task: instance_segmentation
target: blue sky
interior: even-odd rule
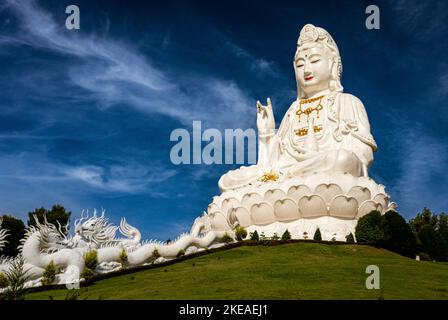
[[[296,95],[292,61],[300,28],[308,22],[323,27],[332,34],[339,47],[344,68],[342,81],[345,91],[358,96],[366,107],[374,135],[379,147],[369,174],[385,186],[393,201],[398,203],[400,213],[409,218],[426,206],[437,212],[446,211],[448,204],[448,113],[447,6],[446,1],[401,1],[379,2],[349,1],[90,1],[23,1],[1,0],[0,9],[0,213],[8,213],[23,218],[33,208],[61,203],[78,216],[82,209],[105,208],[112,221],[118,223],[121,216],[142,230],[144,237],[165,240],[189,229],[195,217],[201,215],[218,191],[217,181],[221,174],[239,165],[173,165],[170,160],[170,132],[177,128],[192,129],[192,120],[201,120],[203,128],[255,128],[256,100],[271,97],[277,124]],[[65,7],[71,4],[79,5],[81,13],[81,30],[65,30]],[[381,30],[367,30],[365,9],[368,4],[378,4],[381,14]]]

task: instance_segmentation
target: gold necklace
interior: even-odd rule
[[[301,99],[299,102],[299,109],[296,113],[299,119],[299,123],[301,120],[301,115],[304,114],[307,116],[307,123],[309,123],[309,118],[312,112],[317,111],[317,118],[319,118],[319,112],[323,109],[322,100],[324,96],[325,95],[323,95],[318,97],[307,99]],[[302,105],[308,104],[314,102],[319,101],[316,107],[313,108],[309,107],[304,110],[302,110]]]

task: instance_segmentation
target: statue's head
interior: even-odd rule
[[[341,60],[337,46],[330,34],[325,30],[308,23],[302,29],[297,44],[297,50],[294,59],[294,66],[298,89],[298,97],[303,98],[308,97],[313,94],[324,90],[337,91],[341,92],[343,88],[340,81],[342,70],[342,65]]]

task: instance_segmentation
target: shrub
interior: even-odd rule
[[[23,257],[19,257],[14,259],[11,264],[9,270],[5,274],[7,280],[8,286],[7,290],[3,293],[3,297],[9,300],[22,300],[26,291],[25,288],[25,284],[30,278],[27,271],[24,266],[25,263]]]
[[[93,250],[88,252],[84,255],[85,267],[93,271],[95,270],[98,264],[98,262],[97,251]]]
[[[432,261],[431,257],[427,254],[423,252],[418,253],[419,256],[421,261]]]
[[[414,235],[410,226],[403,217],[398,214],[398,212],[392,210],[385,213],[382,217],[382,222],[383,240],[382,247],[408,257],[413,258],[415,257],[416,249],[416,240]]]
[[[5,274],[4,273],[0,273],[0,289],[8,287],[8,280]]]
[[[281,240],[289,240],[291,239],[291,235],[289,231],[288,230],[287,228],[283,234],[282,233]]]
[[[255,230],[254,232],[250,233],[250,240],[257,241],[261,240],[259,238],[258,232]]]
[[[237,227],[235,230],[235,237],[237,241],[241,241],[247,237],[247,231],[242,227]]]
[[[303,232],[303,237],[305,240],[308,239],[308,233],[307,232]]]
[[[51,261],[45,268],[41,282],[42,282],[42,285],[51,285],[54,281],[56,276],[57,270],[55,265],[53,261]]]
[[[319,228],[317,228],[314,234],[313,239],[313,240],[320,241],[322,240],[321,233]]]
[[[121,262],[123,265],[127,264],[128,260],[128,256],[125,250],[123,248],[122,250],[119,257]]]
[[[82,272],[80,276],[80,277],[86,279],[84,280],[89,280],[93,278],[94,274],[94,271],[91,269],[87,267],[85,267]]]
[[[158,259],[160,256],[161,258],[161,256],[158,250],[157,249],[153,249],[155,250],[153,251],[151,256],[153,256],[151,257],[155,259],[154,260]]]
[[[228,233],[224,233],[224,234],[220,240],[221,242],[225,243],[229,243],[233,241],[234,240]]]
[[[432,226],[428,225],[424,225],[418,233],[418,237],[420,241],[420,250],[425,253],[426,253],[434,260],[439,260],[441,255],[441,239],[440,235],[436,232]]]
[[[280,239],[280,238],[277,233],[273,233],[275,234],[271,237],[271,241],[272,240],[276,241]]]
[[[263,231],[260,236],[260,240],[267,240],[267,238],[264,233]]]
[[[185,251],[182,249],[180,249],[177,254],[176,256],[177,258],[181,257],[185,255]]]
[[[354,242],[354,237],[352,233],[351,233],[347,235],[346,238],[346,242],[349,243],[354,243],[355,241]]]
[[[381,246],[384,234],[382,230],[382,220],[381,215],[379,211],[373,211],[368,214],[364,216],[359,219],[355,230],[355,234],[358,244],[364,244],[378,247]]]

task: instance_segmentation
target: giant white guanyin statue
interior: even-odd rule
[[[383,213],[396,205],[390,202],[383,186],[376,183],[368,176],[368,169],[373,160],[373,153],[378,148],[371,134],[369,120],[364,106],[358,98],[343,91],[341,83],[342,63],[337,45],[326,30],[307,23],[301,30],[293,63],[297,84],[297,98],[291,105],[282,119],[280,126],[276,131],[271,101],[268,97],[266,107],[257,101],[258,155],[258,164],[229,171],[220,178],[218,185],[223,194],[215,197],[204,215],[196,220],[192,228],[204,233],[210,230],[230,230],[239,225],[251,231],[264,232],[267,237],[276,233],[280,236],[287,228],[294,238],[311,237],[318,227],[324,240],[335,239],[345,241],[345,236],[354,231],[358,218],[375,209]]]

